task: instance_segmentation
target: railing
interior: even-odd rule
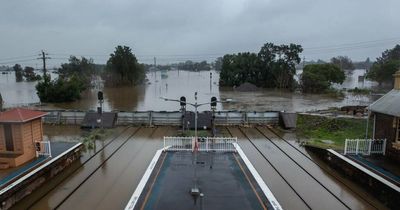
[[[195,137],[164,137],[164,150],[169,151],[192,151],[196,150],[201,151],[220,151],[224,152],[226,151],[231,152],[235,152],[236,150],[233,144],[238,142],[236,137],[232,138],[218,137],[197,137],[197,141]]]
[[[116,125],[128,125],[132,124],[141,125],[173,125],[180,126],[182,123],[182,112],[174,111],[144,111],[130,112],[118,111],[117,114],[118,115]],[[216,111],[214,121],[216,125],[233,125],[256,124],[277,124],[279,120],[279,113],[274,111],[256,112],[227,111],[226,111]],[[49,112],[47,113],[49,114],[43,117],[44,123],[59,124],[67,124],[80,125],[85,117],[86,113],[85,111],[75,110],[46,110],[44,109],[39,111]]]
[[[36,153],[36,157],[43,156],[52,157],[51,152],[51,146],[50,141],[36,141],[35,144]]]
[[[371,139],[346,139],[345,144],[344,150],[344,154],[353,154],[357,155],[360,154],[364,155],[377,154],[381,154],[385,155],[386,145],[386,139],[375,139],[377,140]]]

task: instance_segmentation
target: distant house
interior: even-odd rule
[[[386,155],[392,159],[400,162],[400,70],[393,75],[395,79],[394,88],[389,92],[369,106],[369,110],[371,111],[374,121],[373,138],[376,139],[387,139]]]
[[[44,140],[43,139],[42,117],[48,113],[26,109],[16,108],[4,112],[0,112],[0,164],[1,168],[16,167],[25,163],[36,157],[35,142]]]

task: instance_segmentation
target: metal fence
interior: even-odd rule
[[[377,154],[381,154],[385,155],[386,145],[386,139],[346,139],[345,144],[344,150],[344,154],[353,154],[357,155],[359,154],[366,155]]]
[[[237,143],[237,137],[232,138],[218,137],[198,137],[197,139],[194,137],[164,137],[164,150],[169,151],[193,151],[196,149],[199,151],[207,151],[205,152],[212,151],[233,152],[237,151],[234,146],[233,143]]]
[[[51,146],[50,141],[37,141],[35,142],[36,152],[36,157],[43,156],[52,157],[51,152]]]
[[[182,125],[182,112],[176,111],[169,112],[165,111],[147,111],[127,112],[119,111],[118,113],[116,125],[129,125],[133,124],[138,125],[169,125],[178,126]],[[215,125],[234,125],[257,124],[277,124],[279,120],[279,113],[271,111],[259,112],[224,111],[215,112],[215,120],[214,118]],[[80,125],[82,122],[87,112],[76,110],[40,110],[48,113],[48,115],[44,116],[44,123],[61,124]]]

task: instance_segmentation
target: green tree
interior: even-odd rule
[[[26,66],[24,69],[23,75],[26,79],[28,81],[36,81],[41,79],[41,76],[39,75],[34,72],[34,68],[32,67]]]
[[[368,72],[366,78],[370,79],[379,83],[379,85],[382,85],[382,83],[388,83],[393,82],[393,76],[392,76],[400,67],[400,45],[396,45],[393,49],[387,50],[383,52],[381,57],[378,57],[376,62],[374,62],[371,68]]]
[[[16,64],[13,66],[13,70],[15,71],[16,82],[20,82],[23,81],[23,70],[21,66],[22,65]]]
[[[74,101],[80,99],[80,95],[83,90],[87,87],[80,77],[76,74],[72,75],[71,77],[65,78],[60,77],[56,80],[52,80],[48,74],[44,74],[42,82],[41,80],[36,86],[37,93],[39,97],[41,102],[63,102]]]
[[[58,71],[61,77],[63,77],[68,78],[74,76],[72,75],[77,75],[85,84],[89,85],[91,81],[91,77],[95,74],[95,67],[93,59],[88,59],[84,57],[81,57],[81,59],[71,55],[69,59],[69,63],[65,63],[61,65],[61,67]]]
[[[4,102],[2,96],[0,92],[0,111],[2,111]]]
[[[300,78],[300,81],[303,92],[316,93],[320,93],[325,91],[330,88],[332,83],[336,83],[341,84],[345,81],[345,75],[344,71],[337,66],[333,64],[311,64],[305,66],[302,74]]]
[[[263,83],[258,85],[265,87],[281,88],[285,88],[292,89],[294,85],[295,65],[300,63],[301,59],[299,55],[304,49],[299,45],[294,44],[284,45],[275,45],[272,43],[265,43],[258,54],[261,64],[260,75],[263,79]]]
[[[138,62],[130,47],[124,46],[116,46],[114,53],[110,54],[110,58],[107,62],[105,79],[107,84],[115,86],[120,85],[134,85],[142,83],[145,79],[145,75],[144,66],[138,63]]]
[[[295,74],[295,67],[301,60],[299,56],[303,49],[300,45],[291,44],[289,45],[275,45],[272,43],[266,43],[261,49],[258,54],[248,52],[230,55],[225,55],[222,60],[222,69],[220,75],[220,84],[227,86],[236,86],[246,82],[252,83],[259,87],[276,88],[284,88],[293,89],[295,82],[293,77]]]
[[[340,68],[344,70],[354,70],[355,68],[353,63],[351,59],[347,56],[339,56],[331,58],[331,63],[338,66]]]

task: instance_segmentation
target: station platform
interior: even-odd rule
[[[153,169],[144,185],[143,190],[138,192],[139,185],[125,209],[209,209],[213,210],[222,209],[281,209],[280,205],[269,190],[265,193],[267,187],[262,180],[260,187],[260,179],[256,180],[254,173],[258,174],[252,166],[248,167],[249,162],[243,160],[241,154],[234,152],[197,152],[197,158],[193,152],[187,151],[168,151],[159,153],[159,158],[148,166]],[[195,195],[191,192],[191,188],[199,188],[199,193]],[[255,171],[249,171],[250,168]]]
[[[76,145],[76,142],[51,142],[52,154],[52,158],[50,157],[44,156],[40,156],[20,166],[19,167],[6,169],[1,171],[0,176],[0,189],[4,188],[5,187],[9,184],[28,173],[33,170],[44,164],[46,162],[53,158],[55,158],[75,145]]]
[[[395,192],[400,193],[400,188],[397,181],[397,176],[394,175],[377,166],[373,166],[373,164],[356,156],[346,156],[339,153],[331,149],[327,149],[330,153],[341,159],[355,168],[361,171],[370,177],[376,180],[389,188]]]

